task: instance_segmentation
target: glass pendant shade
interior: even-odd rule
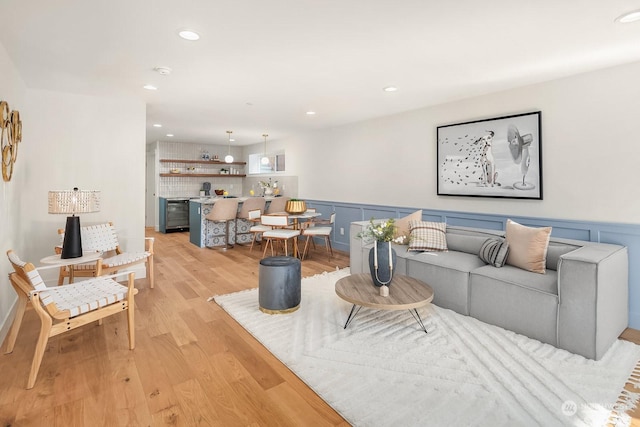
[[[225,157],[225,162],[228,163],[232,163],[234,160],[233,156],[230,154],[230,150],[231,136],[232,131],[226,131],[228,135],[228,153]]]
[[[268,165],[269,163],[269,159],[267,155],[267,140],[268,134],[264,134],[262,135],[264,138],[264,155],[261,159],[261,164],[264,165]]]

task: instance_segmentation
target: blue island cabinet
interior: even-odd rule
[[[202,203],[191,200],[189,203],[189,213],[190,235],[190,242],[195,245],[201,247],[205,246],[202,240],[202,233],[203,229],[202,220],[203,217],[201,213],[202,207]]]
[[[189,201],[190,242],[195,245],[202,248],[208,244],[215,246],[224,244],[224,224],[220,223],[210,223],[208,228],[205,217],[211,210],[214,204],[220,198],[207,198],[193,199]],[[250,227],[254,224],[246,220],[238,219],[237,224],[240,234],[236,237],[236,221],[230,221],[229,228],[230,244],[237,243],[243,244],[251,243],[252,236],[249,232]],[[247,197],[240,197],[239,201],[240,207]],[[271,198],[267,198],[267,206],[269,205]]]

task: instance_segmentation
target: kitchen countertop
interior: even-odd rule
[[[190,198],[190,201],[203,204],[212,204],[216,202],[217,200],[221,200],[225,198],[226,197],[192,197],[194,198]],[[233,197],[235,198],[241,203],[254,196],[241,196],[239,197]],[[268,196],[264,198],[268,201],[272,200],[276,197],[270,197]]]

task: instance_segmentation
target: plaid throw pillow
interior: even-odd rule
[[[505,240],[490,238],[484,242],[479,252],[479,257],[486,263],[498,268],[504,265],[509,253],[509,244]]]
[[[410,232],[409,251],[447,251],[446,232],[446,223],[442,222],[432,222],[413,220],[409,222]]]

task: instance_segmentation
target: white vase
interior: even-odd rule
[[[264,194],[265,196],[269,196],[273,195],[273,189],[269,187],[266,187],[264,190]]]

